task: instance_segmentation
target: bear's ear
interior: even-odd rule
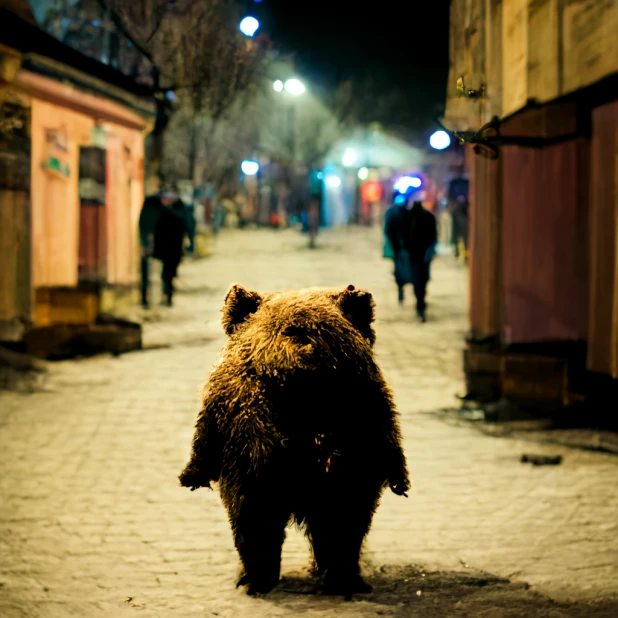
[[[338,304],[343,314],[354,327],[373,345],[375,341],[375,333],[371,325],[375,318],[374,307],[375,309],[375,303],[371,294],[367,291],[356,289],[354,285],[349,285],[339,296]]]
[[[227,335],[232,335],[240,324],[244,322],[248,316],[256,312],[259,308],[262,302],[262,297],[256,292],[247,290],[239,285],[234,285],[227,294],[223,311],[222,324]]]

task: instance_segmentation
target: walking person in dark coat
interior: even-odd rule
[[[386,212],[384,218],[384,229],[385,239],[383,257],[392,259],[394,263],[394,273],[395,281],[398,287],[398,301],[401,306],[404,301],[404,286],[409,283],[412,283],[409,256],[403,242],[404,223],[406,210],[406,199],[404,195],[398,194],[394,198],[394,203]]]
[[[156,225],[160,216],[165,210],[164,203],[169,202],[169,196],[163,192],[158,194],[149,196],[145,199],[139,218],[139,229],[141,252],[141,283],[142,305],[145,309],[149,308],[148,294],[150,285],[150,263],[154,250],[154,235]]]
[[[430,278],[430,263],[434,256],[437,239],[437,231],[436,220],[433,214],[424,208],[421,201],[416,201],[413,195],[409,203],[413,202],[411,208],[407,209],[404,218],[403,244],[409,254],[412,282],[417,303],[416,304],[417,315],[422,322],[426,322],[426,303],[425,298],[427,284]]]
[[[174,290],[173,281],[177,274],[177,270],[183,255],[183,245],[186,228],[184,214],[180,209],[164,208],[156,223],[154,235],[154,257],[162,261],[162,279],[163,291],[166,298],[164,302],[171,307]]]

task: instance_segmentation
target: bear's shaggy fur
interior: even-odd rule
[[[348,595],[372,589],[361,579],[359,561],[362,542],[367,534],[382,491],[387,485],[398,495],[405,494],[410,485],[393,398],[372,355],[374,304],[371,294],[350,286],[344,290],[311,290],[263,295],[235,286],[229,291],[223,310],[223,326],[229,337],[204,389],[203,406],[197,420],[191,458],[180,477],[181,484],[194,490],[218,482],[223,503],[227,510],[244,571],[238,585],[247,585],[249,594],[269,592],[279,581],[281,552],[287,524],[293,521],[304,527],[312,548],[315,570],[322,576],[326,592]]]

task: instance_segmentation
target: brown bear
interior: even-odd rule
[[[246,585],[248,594],[267,593],[279,582],[281,553],[287,525],[292,521],[304,527],[312,549],[314,571],[322,577],[323,592],[348,596],[372,590],[361,578],[359,563],[361,547],[384,488],[389,486],[394,493],[404,496],[410,485],[394,401],[374,358],[374,302],[370,293],[350,286],[344,290],[308,290],[260,295],[236,285],[228,293],[223,310],[223,326],[229,337],[206,384],[192,448],[191,459],[180,476],[181,485],[195,489],[217,481],[244,570],[237,586]]]

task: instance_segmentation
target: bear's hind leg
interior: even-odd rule
[[[317,572],[324,576],[324,591],[329,594],[340,594],[348,597],[356,593],[368,593],[373,588],[362,579],[359,564],[362,544],[369,530],[379,494],[379,490],[375,495],[367,496],[359,500],[359,496],[344,495],[332,496],[314,508],[307,516],[307,533],[311,543]]]
[[[264,497],[257,497],[252,500],[245,497],[237,517],[232,522],[235,544],[243,565],[243,574],[236,586],[247,586],[247,594],[252,595],[260,593],[265,594],[271,591],[279,582],[282,545],[285,538],[285,531],[290,515],[289,511],[282,505],[270,502]]]

